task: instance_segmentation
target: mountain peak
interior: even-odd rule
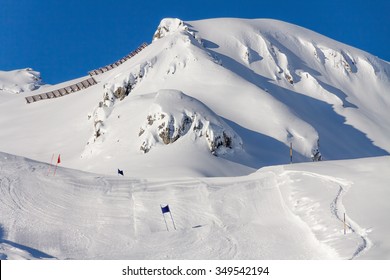
[[[224,176],[228,174],[247,174],[261,167],[290,162],[289,150],[292,145],[294,163],[320,159],[346,159],[390,154],[389,138],[390,128],[389,64],[367,53],[295,25],[273,20],[261,19],[252,20],[227,18],[185,22],[176,18],[168,18],[161,21],[150,45],[137,49],[126,59],[94,75],[95,83],[59,98],[50,98],[24,105],[24,99],[14,95],[0,96],[5,102],[0,102],[0,150],[44,161],[61,148],[65,166],[106,174],[114,166],[119,166],[142,177],[155,176]],[[40,89],[39,93],[75,86],[87,78],[86,77]],[[11,137],[19,126],[30,137]],[[72,108],[71,115],[63,108]],[[31,127],[30,122],[40,124]]]
[[[0,92],[3,91],[16,94],[24,92],[29,91],[35,90],[42,86],[43,84],[40,73],[30,68],[22,69],[8,71],[0,71]]]
[[[160,23],[153,37],[153,41],[160,39],[164,37],[172,34],[178,31],[185,30],[187,29],[187,27],[182,20],[181,20],[177,18],[164,18]]]

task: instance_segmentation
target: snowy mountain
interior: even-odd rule
[[[250,20],[226,18],[186,22],[179,19],[163,19],[152,36],[152,41],[113,63],[91,71],[86,76],[59,84],[42,86],[39,73],[28,69],[0,73],[0,179],[1,185],[0,258],[167,258],[343,258],[390,258],[386,240],[390,227],[385,217],[381,215],[373,226],[370,221],[374,215],[388,210],[386,203],[378,199],[375,210],[357,207],[364,197],[389,197],[387,188],[390,146],[390,64],[370,54],[295,25],[268,19]],[[177,209],[179,231],[177,240],[163,229],[159,204],[168,203]],[[343,211],[348,213],[350,234],[344,244],[340,219]],[[59,153],[61,157],[57,177],[53,178],[50,163]],[[116,178],[118,169],[123,170],[125,178]],[[289,165],[291,144],[293,162],[303,164]],[[370,191],[364,187],[375,181]]]
[[[29,68],[25,69],[10,71],[0,71],[0,94],[11,93],[17,94],[22,92],[35,90],[42,86],[43,84],[40,73]]]
[[[26,104],[24,97],[30,94],[17,95],[0,104],[1,143],[0,150],[48,162],[54,152],[63,154],[63,166],[113,175],[117,168],[124,169],[129,176],[218,176],[248,174],[263,166],[289,162],[289,147],[292,142],[294,162],[310,161],[318,149],[324,159],[343,159],[385,155],[389,154],[390,119],[388,115],[390,100],[389,63],[364,52],[337,42],[311,31],[283,22],[272,20],[217,19],[187,22],[176,19],[164,19],[158,27],[151,44],[118,66],[93,77],[98,83],[63,97]],[[189,134],[174,141],[165,141],[157,136],[158,130],[169,129],[176,137],[186,110],[186,104],[172,104],[168,109],[178,113],[165,112],[170,118],[163,129],[146,125],[148,116],[156,113],[152,107],[162,107],[155,102],[172,102],[162,97],[165,89],[177,91],[208,107],[206,118],[220,116],[219,122],[234,136],[240,149],[230,149],[232,153],[210,156],[213,150],[202,144],[203,138]],[[82,78],[37,90],[29,95],[48,92],[79,83],[89,77]],[[220,135],[222,126],[210,125],[211,134]],[[14,135],[17,127],[22,128],[24,135]],[[143,152],[157,144],[148,154]],[[170,156],[179,150],[181,156]],[[139,136],[142,129],[149,130]],[[35,125],[26,126],[29,122]]]

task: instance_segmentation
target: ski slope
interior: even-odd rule
[[[219,178],[141,179],[103,176],[59,167],[54,178],[52,166],[47,177],[50,165],[2,153],[0,157],[1,183],[0,223],[1,227],[0,255],[2,259],[201,259],[388,259],[390,255],[390,244],[388,238],[390,227],[388,216],[390,206],[387,202],[390,192],[388,185],[390,161],[389,157],[297,164],[264,168],[248,176]],[[169,215],[165,214],[169,230],[165,226],[160,205],[169,204],[177,229],[174,230]],[[343,233],[343,224],[339,219],[344,212],[347,218],[347,235]]]

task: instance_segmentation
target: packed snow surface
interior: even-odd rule
[[[388,237],[390,230],[388,198],[390,194],[389,179],[390,157],[297,164],[264,168],[248,176],[239,177],[209,178],[144,179],[103,176],[59,167],[54,177],[54,166],[2,153],[0,157],[0,212],[0,259],[42,258],[73,259],[390,259],[390,243]],[[168,232],[159,206],[168,204],[176,227],[175,231],[169,212],[165,214]],[[345,236],[342,218],[345,212],[347,229]]]

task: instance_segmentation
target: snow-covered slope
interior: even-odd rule
[[[18,93],[35,90],[44,84],[43,83],[40,76],[40,73],[29,68],[25,69],[10,71],[0,71],[0,94],[9,93]]]
[[[390,194],[389,179],[390,157],[298,164],[264,168],[249,176],[218,178],[130,179],[113,176],[103,176],[59,167],[54,177],[53,168],[46,164],[6,154],[0,152],[0,259],[46,258],[71,259],[390,259],[389,231],[390,227],[388,198]],[[168,204],[178,230],[174,230],[170,216],[166,214],[168,232],[159,206]],[[345,236],[342,219],[345,212],[347,228]]]
[[[301,27],[274,20],[217,19],[186,22],[176,19],[164,19],[153,36],[153,42],[139,53],[116,68],[94,77],[98,84],[60,98],[41,101],[29,104],[19,95],[0,97],[0,150],[46,162],[50,161],[53,153],[62,155],[64,166],[101,173],[114,174],[118,168],[125,170],[125,175],[136,177],[165,176],[220,176],[249,174],[261,166],[289,163],[289,147],[292,142],[294,162],[310,161],[312,156],[318,152],[327,160],[389,155],[390,118],[388,113],[390,105],[389,63],[362,51],[335,41]],[[182,121],[191,120],[195,129],[196,124],[187,113],[188,101],[178,102],[167,96],[173,92],[179,92],[204,108],[203,124],[210,121],[209,129],[177,138],[183,128]],[[217,136],[225,146],[235,145],[221,153],[215,153],[203,133]],[[40,89],[39,93],[76,83],[84,78]],[[152,121],[153,116],[158,117],[160,108],[170,119],[170,124],[164,120]],[[167,138],[161,137],[163,130],[173,134]]]

